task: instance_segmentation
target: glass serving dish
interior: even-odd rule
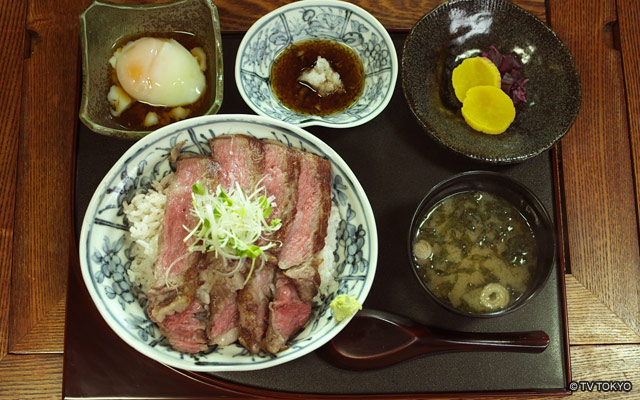
[[[155,35],[174,33],[193,35],[203,48],[207,57],[208,86],[204,94],[206,103],[204,114],[215,114],[222,104],[223,92],[223,70],[221,38],[217,8],[210,0],[181,0],[172,2],[159,4],[119,4],[97,1],[91,4],[80,16],[80,25],[82,56],[82,94],[79,118],[92,131],[105,135],[129,139],[138,139],[153,131],[156,127],[146,130],[130,129],[124,126],[111,116],[107,94],[111,85],[109,60],[117,46],[122,45],[123,40],[131,37],[136,38],[146,34]]]

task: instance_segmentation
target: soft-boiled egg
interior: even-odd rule
[[[195,56],[174,39],[144,37],[128,43],[116,52],[110,61],[116,72],[119,84],[129,96],[138,101],[152,105],[170,107],[186,105],[196,102],[202,95],[206,87],[206,81],[202,65]]]

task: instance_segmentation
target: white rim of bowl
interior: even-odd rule
[[[241,84],[240,67],[240,60],[248,43],[248,38],[252,37],[262,26],[262,22],[284,12],[294,8],[298,8],[302,5],[307,6],[338,6],[346,8],[369,20],[370,23],[380,30],[385,43],[389,49],[391,54],[391,65],[392,69],[390,89],[377,110],[363,118],[346,124],[336,124],[320,120],[310,120],[299,124],[291,122],[286,123],[303,128],[309,126],[321,126],[333,128],[348,128],[361,125],[371,120],[376,117],[386,108],[394,93],[399,69],[397,54],[394,44],[386,28],[381,24],[379,20],[363,8],[348,2],[339,0],[299,0],[276,9],[266,14],[251,25],[245,34],[237,50],[234,74],[237,88],[245,103],[255,112],[259,115],[275,119],[262,111],[252,103]]]
[[[109,327],[126,343],[142,354],[154,360],[170,366],[186,370],[204,372],[245,371],[269,368],[300,358],[314,351],[325,344],[338,334],[354,316],[349,317],[338,324],[334,335],[321,338],[303,350],[290,356],[272,358],[273,363],[266,365],[257,365],[249,364],[230,366],[223,365],[219,366],[201,366],[167,357],[162,352],[150,347],[145,343],[130,340],[130,334],[113,319],[94,287],[88,266],[85,262],[88,250],[83,244],[87,242],[88,229],[100,199],[96,194],[104,192],[108,183],[116,175],[120,173],[120,164],[150,142],[154,141],[156,137],[183,129],[191,125],[206,121],[227,120],[236,119],[240,122],[259,124],[270,124],[292,131],[308,140],[320,149],[330,158],[331,162],[339,165],[351,180],[357,196],[367,200],[363,204],[363,210],[366,219],[370,221],[371,260],[369,262],[370,273],[375,277],[377,266],[378,246],[377,227],[373,211],[364,190],[353,172],[348,165],[331,147],[315,136],[298,126],[266,116],[242,114],[215,114],[196,117],[171,124],[154,131],[141,139],[129,148],[114,164],[101,181],[94,192],[83,218],[79,242],[79,254],[82,277],[93,303]],[[364,284],[362,291],[362,303],[366,299],[370,291],[374,279],[367,279]]]

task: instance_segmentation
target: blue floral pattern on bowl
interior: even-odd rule
[[[214,371],[248,370],[266,368],[297,358],[318,348],[338,333],[348,321],[335,322],[329,304],[337,294],[344,293],[355,296],[363,303],[370,289],[375,273],[377,257],[377,234],[373,214],[366,195],[350,169],[338,155],[320,140],[298,127],[260,116],[217,115],[189,119],[158,130],[133,145],[112,168],[94,193],[83,222],[80,243],[80,260],[84,281],[97,307],[107,322],[122,339],[144,354],[163,363],[187,370]],[[146,298],[138,286],[130,281],[127,271],[133,259],[132,246],[127,234],[128,224],[123,212],[123,203],[132,199],[136,193],[148,191],[152,181],[160,178],[171,172],[168,159],[171,148],[180,141],[185,141],[182,152],[194,154],[210,154],[208,139],[222,134],[243,133],[259,138],[267,138],[326,157],[332,162],[332,198],[340,213],[340,221],[336,236],[337,246],[334,254],[337,276],[338,290],[314,305],[312,317],[303,331],[290,341],[290,347],[276,356],[262,352],[254,356],[239,345],[211,348],[204,353],[188,354],[174,351],[146,312]]]
[[[284,6],[266,15],[257,21],[246,34],[239,47],[235,69],[236,82],[240,93],[245,101],[256,113],[274,118],[300,126],[319,125],[340,128],[352,127],[365,123],[379,114],[387,105],[394,91],[398,70],[397,55],[389,34],[377,20],[364,10],[352,4],[336,0],[304,0]],[[365,85],[363,93],[353,105],[343,112],[326,116],[312,116],[297,113],[283,106],[275,97],[271,89],[270,74],[272,64],[277,55],[289,45],[310,38],[326,38],[345,44],[355,51],[363,62],[365,73]]]

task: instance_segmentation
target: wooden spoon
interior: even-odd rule
[[[322,349],[326,358],[338,367],[353,370],[370,370],[389,366],[420,355],[448,352],[473,351],[499,351],[541,353],[548,347],[549,337],[544,331],[497,333],[478,333],[451,331],[421,325],[407,318],[377,310],[364,310],[357,313],[345,328]]]

